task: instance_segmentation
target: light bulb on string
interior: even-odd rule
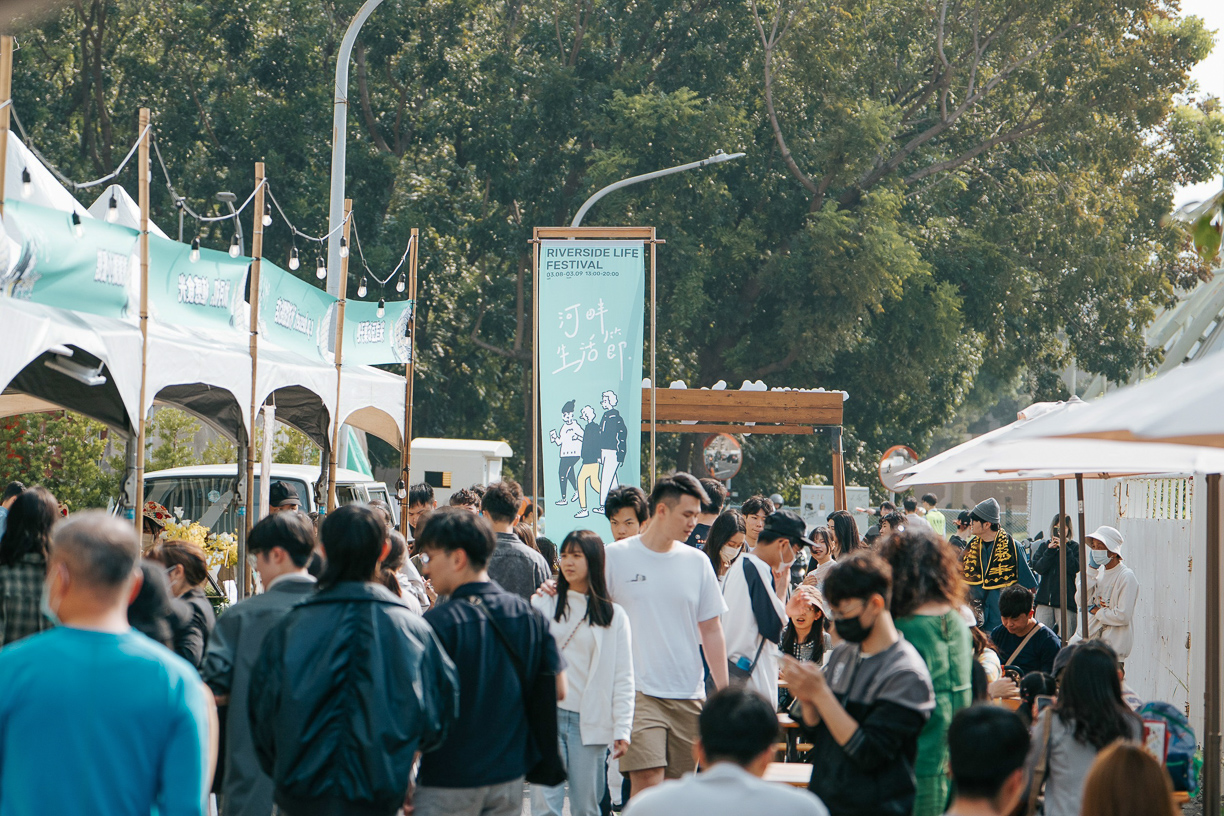
[[[396,484],[396,498],[402,500],[408,496],[404,479],[400,478]]]
[[[342,258],[347,258],[349,253],[346,240],[341,237],[339,245],[339,256]]]
[[[395,288],[397,293],[403,293],[406,288],[406,278],[402,272],[397,280]]]
[[[22,172],[22,194],[23,198],[29,198],[33,191],[32,179],[27,167],[23,167]]]
[[[237,258],[241,253],[241,247],[238,235],[235,233],[233,237],[228,251],[231,258]]]
[[[79,213],[74,210],[71,215],[71,222],[74,235],[79,238],[83,236],[84,231],[81,217]]]
[[[383,318],[385,315],[385,298],[380,297],[378,303],[376,314],[377,318]]]
[[[316,277],[317,279],[322,280],[327,277],[327,268],[321,255],[317,260]]]
[[[262,225],[266,227],[272,225],[272,209],[270,203],[266,203],[264,213],[262,217]]]
[[[198,236],[192,239],[191,249],[189,258],[191,263],[195,263],[199,261],[200,257],[200,240]]]
[[[112,191],[108,204],[108,207],[106,215],[106,221],[109,223],[116,223],[118,216],[118,203],[115,195]]]
[[[367,287],[367,280],[365,276],[362,276],[360,280],[357,292],[357,296],[362,298],[366,296],[368,290]]]
[[[300,266],[300,262],[298,250],[295,245],[291,250],[288,266],[291,271],[296,271]]]

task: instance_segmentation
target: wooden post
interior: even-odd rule
[[[650,347],[651,351],[650,368],[651,397],[650,410],[651,446],[650,455],[651,491],[657,479],[656,451],[657,441],[657,391],[658,387],[656,365],[657,333],[656,247],[655,230],[651,227],[650,248],[650,262],[651,334]]]
[[[259,296],[262,248],[264,230],[263,223],[265,188],[265,166],[263,162],[255,162],[255,192],[253,218],[252,260],[249,273],[250,310],[249,347],[251,362],[251,398],[249,414],[250,437],[247,448],[244,528],[248,533],[253,523],[254,497],[254,465],[253,448],[256,421],[260,403],[257,397]],[[240,600],[248,595],[248,585],[254,586],[246,556],[246,535],[239,539],[237,556],[239,572],[243,578],[238,582],[238,596]],[[261,471],[261,479],[267,480],[270,475]]]
[[[838,425],[831,429],[832,465],[832,475],[834,490],[834,510],[848,510],[845,478],[844,463],[844,453],[842,437],[842,426]]]
[[[400,531],[406,537],[409,532],[408,512],[409,508],[409,491],[411,487],[411,453],[415,351],[415,327],[416,307],[417,267],[419,232],[418,228],[412,228],[410,234],[408,285],[408,296],[412,304],[408,326],[408,341],[409,358],[405,370],[405,413],[402,452],[402,471],[401,476],[404,482],[404,495],[400,500],[401,508]]]
[[[141,355],[141,380],[137,422],[136,470],[135,489],[135,522],[138,533],[143,530],[143,520],[145,457],[147,413],[148,307],[148,274],[149,270],[148,237],[149,211],[150,205],[149,174],[150,110],[142,107],[139,112],[139,128],[140,138],[138,156],[138,191],[140,214],[139,252],[140,262],[140,308],[139,319],[142,338]],[[11,77],[11,52],[9,53],[7,76]],[[2,118],[7,122],[8,112],[6,107]],[[0,176],[0,186],[4,182]]]
[[[341,265],[336,326],[335,353],[335,363],[337,382],[335,414],[332,418],[333,428],[331,449],[329,453],[329,469],[327,507],[327,513],[333,512],[336,506],[336,486],[337,452],[341,422],[340,412],[342,363],[342,350],[347,287],[348,254],[341,258]],[[350,235],[352,199],[345,199],[344,204],[343,238],[346,246],[350,245]]]
[[[4,211],[8,140],[10,119],[11,93],[11,85],[13,65],[13,37],[8,35],[0,36],[0,106],[0,165],[0,217]]]
[[[1221,792],[1221,664],[1221,474],[1206,475],[1207,493],[1206,545],[1206,662],[1205,673],[1203,790],[1204,814],[1218,814]]]
[[[1068,603],[1066,538],[1064,521],[1067,517],[1066,508],[1066,479],[1059,479],[1059,512],[1057,528],[1057,534],[1060,538],[1059,555],[1060,580],[1059,585],[1060,613],[1060,635],[1062,646],[1066,645],[1069,637],[1068,632]],[[1050,534],[1052,538],[1056,533],[1052,530]]]
[[[537,502],[536,511],[533,515],[535,535],[539,536],[539,520],[543,503],[538,484],[542,453],[540,441],[539,380],[539,345],[540,341],[539,322],[539,262],[540,250],[539,227],[533,229],[533,256],[532,279],[533,294],[532,298],[533,310],[532,331],[533,335],[532,350],[532,400],[531,404],[532,420],[532,472],[531,477],[533,501]]]
[[[1081,616],[1081,624],[1080,633],[1082,638],[1086,640],[1088,636],[1088,610],[1089,604],[1087,594],[1087,569],[1088,565],[1085,523],[1085,511],[1083,474],[1076,474],[1078,524],[1080,535],[1081,555],[1079,605],[1079,609]]]

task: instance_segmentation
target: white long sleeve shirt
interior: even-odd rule
[[[723,596],[728,610],[721,615],[728,660],[734,662],[741,657],[746,657],[751,663],[760,647],[760,656],[749,680],[748,687],[759,692],[768,700],[777,701],[779,649],[775,643],[763,640],[753,610],[747,580],[744,574],[745,562],[758,573],[781,627],[787,620],[784,602],[776,595],[771,567],[752,553],[743,553],[731,566],[724,581]]]
[[[1132,623],[1137,603],[1140,583],[1132,570],[1121,562],[1111,569],[1089,567],[1086,574],[1089,606],[1099,606],[1096,612],[1089,615],[1087,639],[1102,639],[1115,650],[1120,661],[1126,659],[1133,647],[1133,636]]]

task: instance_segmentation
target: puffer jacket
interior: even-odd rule
[[[455,667],[427,623],[381,585],[347,581],[320,592],[297,605],[267,634],[249,681],[249,714],[253,742],[261,768],[275,782],[275,801],[287,814],[332,814],[388,816],[403,806],[415,753],[438,747],[458,713],[459,689]]]

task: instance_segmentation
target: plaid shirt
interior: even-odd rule
[[[0,643],[7,645],[22,638],[52,628],[53,624],[41,613],[41,598],[46,572],[46,560],[41,554],[29,553],[20,558],[14,565],[0,567]]]

